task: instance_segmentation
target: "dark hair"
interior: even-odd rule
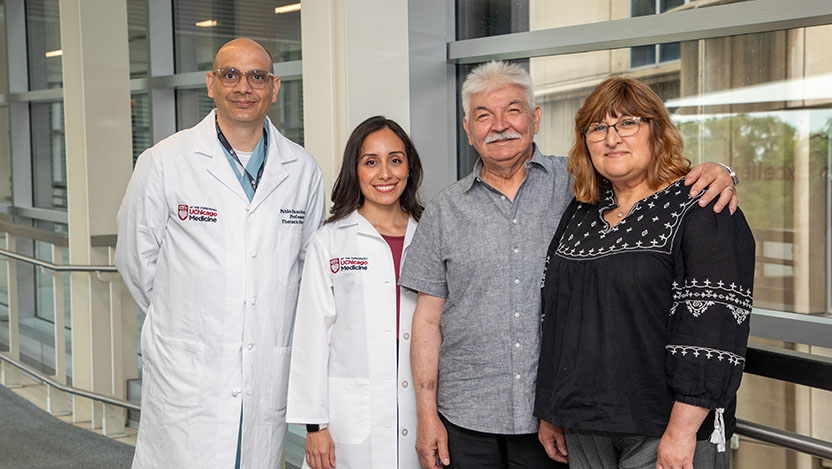
[[[405,131],[394,121],[382,116],[374,116],[365,120],[355,128],[347,141],[339,174],[333,187],[331,199],[333,203],[327,223],[342,219],[360,207],[364,202],[364,197],[360,189],[357,172],[358,163],[361,156],[361,149],[365,140],[371,133],[384,129],[389,129],[403,142],[408,163],[408,179],[404,190],[399,200],[402,209],[418,221],[424,209],[423,205],[418,195],[418,190],[422,177],[422,168],[419,156],[414,144]]]
[[[575,142],[569,153],[567,169],[575,180],[573,188],[577,200],[581,202],[596,203],[599,199],[603,189],[608,188],[610,183],[603,178],[593,166],[585,139],[584,132],[590,123],[602,121],[606,114],[616,117],[624,115],[641,117],[649,123],[652,157],[647,170],[649,186],[656,188],[687,174],[690,168],[690,161],[683,156],[683,141],[679,132],[673,124],[661,98],[644,82],[631,78],[613,77],[605,80],[592,91],[576,114],[575,119]]]

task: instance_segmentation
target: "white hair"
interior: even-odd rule
[[[471,110],[469,109],[472,97],[477,93],[494,91],[509,86],[515,86],[521,89],[527,96],[527,100],[530,110],[535,109],[535,103],[532,79],[527,71],[519,65],[503,61],[491,61],[478,66],[469,73],[463,84],[461,93],[464,116],[467,117]]]

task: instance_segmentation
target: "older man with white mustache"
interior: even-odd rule
[[[539,348],[540,314],[540,284],[547,247],[563,212],[573,196],[565,158],[543,155],[532,141],[539,128],[541,109],[535,105],[531,77],[521,66],[493,61],[473,69],[462,86],[463,124],[469,140],[480,156],[471,174],[443,190],[426,208],[404,263],[399,285],[419,292],[412,330],[411,358],[418,413],[417,448],[423,468],[535,468],[566,467],[566,448],[562,439],[539,443],[537,438],[538,420],[532,415]],[[692,170],[687,179],[695,178],[692,192],[711,186],[699,202],[703,206],[718,195],[717,212],[730,202],[732,212],[737,207],[731,178],[719,165],[710,162]]]

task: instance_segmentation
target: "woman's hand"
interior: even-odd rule
[[[693,459],[696,446],[696,431],[691,432],[684,432],[672,431],[669,427],[663,435],[659,444],[657,454],[658,455],[656,469],[693,469]]]
[[[540,419],[538,434],[538,439],[543,446],[548,456],[553,460],[564,463],[568,463],[568,453],[562,427],[556,426]]]
[[[657,452],[656,469],[693,469],[693,460],[696,447],[696,439],[697,433],[702,423],[709,413],[709,409],[676,401],[673,407],[668,425],[660,441]]]
[[[334,444],[330,434],[326,428],[317,432],[307,433],[305,449],[307,463],[314,469],[330,469],[335,467],[335,461]]]

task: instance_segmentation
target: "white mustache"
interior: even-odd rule
[[[517,139],[521,138],[521,134],[511,131],[506,131],[502,132],[488,135],[485,139],[485,144],[491,143],[495,141],[502,140],[506,140]]]

